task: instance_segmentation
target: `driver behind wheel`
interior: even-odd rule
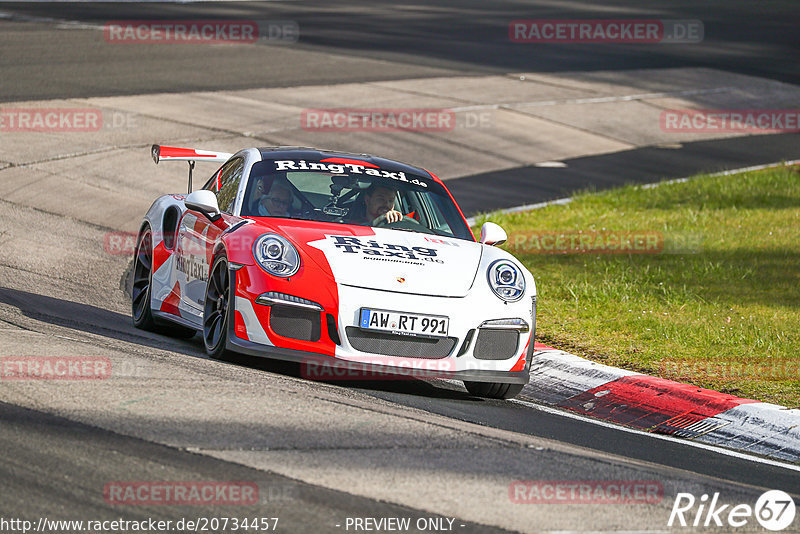
[[[397,194],[395,190],[389,187],[378,185],[374,183],[364,192],[364,200],[362,205],[357,207],[352,222],[356,224],[363,224],[373,226],[382,223],[393,223],[401,221],[403,216],[400,212],[394,209],[395,200]]]

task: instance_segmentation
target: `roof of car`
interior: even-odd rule
[[[301,159],[309,161],[317,161],[329,158],[337,158],[352,159],[367,162],[389,171],[401,171],[411,174],[426,177],[432,177],[439,181],[430,172],[418,167],[393,160],[378,157],[368,154],[360,154],[326,150],[308,147],[283,147],[262,147],[258,149],[263,159],[278,159],[282,158],[293,159]]]

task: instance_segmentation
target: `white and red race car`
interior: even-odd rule
[[[345,376],[438,377],[462,380],[471,395],[506,399],[517,395],[528,381],[536,318],[536,290],[533,275],[510,254],[494,246],[507,240],[505,230],[490,222],[483,225],[478,243],[444,183],[428,171],[377,157],[304,148],[248,148],[233,154],[153,145],[154,161],[190,161],[190,183],[195,160],[224,162],[197,192],[161,196],[149,209],[139,230],[133,264],[132,315],[136,327],[189,336],[201,332],[207,353],[217,359],[227,351],[300,362],[308,377],[340,379]]]

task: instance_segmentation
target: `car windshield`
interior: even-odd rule
[[[399,171],[386,171],[364,161],[330,158],[322,161],[292,160],[264,160],[253,165],[241,209],[242,216],[261,217],[279,217],[355,225],[383,227],[472,240],[472,235],[446,189],[435,180]],[[392,210],[398,212],[395,217],[398,221],[388,222],[385,214]]]

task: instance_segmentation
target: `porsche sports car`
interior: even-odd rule
[[[154,161],[189,161],[189,193],[162,195],[150,207],[139,230],[133,263],[132,314],[135,327],[188,337],[201,332],[207,354],[218,359],[227,351],[300,362],[323,378],[342,379],[340,372],[325,374],[324,369],[377,369],[391,377],[427,375],[461,380],[472,395],[491,398],[512,398],[528,382],[535,330],[536,290],[533,275],[509,253],[494,246],[508,239],[504,230],[494,223],[485,223],[477,243],[461,211],[442,181],[426,170],[379,157],[295,147],[247,148],[235,154],[153,145]],[[199,190],[191,191],[192,170],[198,160],[222,163]]]

